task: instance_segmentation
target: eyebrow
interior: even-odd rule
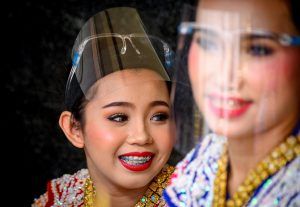
[[[133,106],[134,105],[128,102],[123,102],[119,101],[121,102],[113,102],[106,105],[101,108],[116,107],[120,106],[131,107],[132,109]]]
[[[154,101],[150,103],[150,105],[151,107],[156,106],[160,106],[161,105],[165,106],[169,108],[170,107],[168,103],[164,101],[159,101],[161,100],[157,101]]]
[[[275,40],[276,38],[276,36],[275,35],[271,33],[267,34],[261,33],[255,33],[251,34],[244,33],[246,34],[242,34],[242,38],[245,39],[253,40],[256,39],[266,39]],[[197,28],[196,31],[204,34],[208,36],[215,37],[219,37],[219,33],[211,29],[203,28]]]
[[[257,34],[253,33],[255,34],[244,34],[242,35],[243,39],[247,39],[251,40],[256,39],[266,39],[275,40],[276,38],[274,35],[270,34]]]
[[[133,108],[135,106],[131,103],[127,102],[123,102],[119,101],[121,102],[113,102],[106,105],[101,108],[117,107],[122,106],[129,107]],[[161,105],[165,106],[169,108],[170,107],[168,103],[164,101],[158,100],[159,101],[154,101],[150,103],[151,108],[152,107],[157,106],[161,106]]]

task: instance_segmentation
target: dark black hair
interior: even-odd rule
[[[77,80],[76,78],[73,78],[70,83],[69,92],[65,94],[65,102],[66,110],[70,111],[72,114],[74,119],[82,124],[83,124],[82,116],[84,108],[87,102],[87,101],[83,92],[81,89],[80,85]]]
[[[300,8],[300,1],[298,0],[290,0],[290,8],[292,20],[298,31],[300,32],[300,14],[299,16]]]
[[[291,17],[293,22],[295,26],[299,33],[300,31],[300,14],[299,16],[300,8],[300,1],[298,0],[289,0],[290,5],[289,5],[291,13]],[[294,135],[298,135],[300,132],[300,117],[298,117],[298,122],[294,128],[292,134]]]

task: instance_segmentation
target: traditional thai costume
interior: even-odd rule
[[[94,200],[96,195],[95,190],[90,177],[87,169],[82,169],[77,172],[73,175],[67,174],[59,178],[51,180],[47,185],[47,192],[34,201],[33,207],[92,207],[94,204]],[[170,175],[174,172],[174,167],[166,165],[156,177],[153,180],[149,186],[143,197],[141,197],[135,207],[145,207],[156,206],[156,207],[164,205],[164,201],[161,197],[163,191],[167,185]]]
[[[185,159],[178,164],[174,173],[170,181],[170,186],[164,191],[164,198],[170,207],[176,206],[181,207],[185,206],[192,207],[203,207],[212,206],[215,195],[215,188],[220,186],[215,186],[215,182],[218,171],[218,162],[221,158],[227,142],[226,138],[212,134],[211,134],[204,138],[203,142],[195,147],[186,157]],[[268,207],[275,206],[300,206],[300,138],[298,135],[298,138],[292,137],[293,141],[289,144],[283,144],[279,146],[284,150],[283,157],[278,156],[278,160],[270,161],[267,169],[268,175],[263,179],[258,178],[260,182],[257,188],[252,191],[251,195],[249,195],[245,205],[250,207],[259,206],[264,206]],[[279,164],[281,158],[285,159],[286,163],[272,175],[273,167]],[[262,172],[259,176],[263,176]]]

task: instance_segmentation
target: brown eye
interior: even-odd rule
[[[263,45],[255,44],[248,47],[250,48],[247,49],[247,53],[253,56],[260,57],[272,55],[274,52],[274,51],[271,47]]]
[[[157,113],[159,114],[154,114],[156,115],[152,116],[150,120],[155,121],[162,122],[168,119],[169,117],[169,115],[165,113]]]
[[[111,121],[116,122],[124,122],[128,121],[128,116],[124,114],[115,114],[110,116],[107,118]]]
[[[203,50],[208,51],[212,51],[210,52],[217,51],[219,49],[218,45],[215,41],[207,39],[208,38],[198,37],[197,36],[196,40],[195,40],[199,47],[201,47]]]

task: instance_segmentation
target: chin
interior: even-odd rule
[[[245,130],[241,129],[243,128],[242,126],[235,123],[229,123],[226,121],[222,122],[220,122],[216,124],[215,121],[213,124],[209,124],[211,130],[215,133],[219,135],[224,136],[231,139],[232,138],[239,138],[245,136]]]
[[[149,176],[145,177],[133,175],[134,176],[125,176],[121,178],[123,180],[121,181],[120,181],[119,185],[126,189],[133,189],[142,188],[146,186],[152,181],[152,177]]]

